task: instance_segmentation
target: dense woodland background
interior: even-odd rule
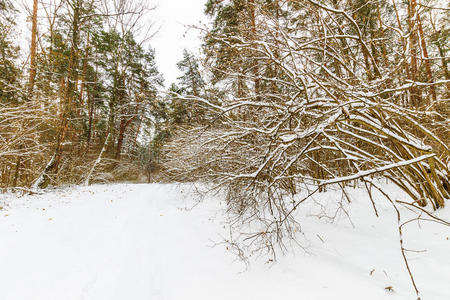
[[[129,180],[205,182],[226,193],[230,211],[235,215],[237,229],[254,223],[262,229],[250,236],[241,237],[245,243],[274,252],[273,244],[282,244],[286,237],[293,237],[297,223],[292,213],[306,200],[332,185],[341,189],[343,201],[350,201],[348,187],[360,184],[366,188],[370,198],[372,191],[379,190],[395,207],[400,204],[388,196],[378,178],[387,178],[409,194],[412,200],[408,205],[419,212],[430,212],[443,206],[449,197],[450,87],[449,55],[450,37],[450,6],[446,1],[386,0],[210,0],[205,2],[205,12],[211,19],[210,27],[195,28],[204,39],[201,57],[197,57],[187,51],[177,66],[184,74],[166,90],[157,69],[145,18],[150,8],[146,1],[120,0],[36,0],[27,12],[31,26],[30,49],[18,49],[18,24],[14,23],[21,7],[9,0],[0,0],[0,188],[42,188],[70,183],[75,184]],[[372,204],[377,215],[376,202]]]
[[[274,255],[301,231],[295,211],[316,194],[330,188],[340,190],[337,203],[350,202],[351,187],[361,186],[367,190],[369,204],[378,217],[377,203],[371,195],[374,191],[385,196],[397,213],[400,248],[415,289],[418,294],[403,246],[402,228],[412,220],[404,220],[398,208],[403,205],[418,213],[416,219],[450,225],[432,213],[443,206],[450,197],[449,169],[450,165],[450,76],[449,65],[450,29],[450,7],[446,0],[205,0],[205,13],[211,20],[210,26],[194,28],[203,38],[202,54],[198,57],[186,51],[177,66],[183,75],[166,88],[156,65],[150,39],[152,30],[147,17],[151,8],[145,0],[36,0],[28,10],[9,0],[0,0],[0,188],[33,192],[49,186],[121,181],[199,182],[225,194],[230,214],[232,238],[227,242],[240,256],[262,250]],[[30,49],[19,49],[22,25],[15,22],[17,14],[28,14]],[[383,180],[391,181],[411,197],[409,202],[394,199],[384,187]]]

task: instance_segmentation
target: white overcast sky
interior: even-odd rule
[[[160,71],[164,74],[166,86],[170,85],[180,75],[175,64],[182,58],[182,52],[184,48],[191,50],[195,53],[198,52],[201,42],[196,31],[191,29],[186,33],[186,26],[191,25],[198,25],[199,22],[206,23],[208,19],[203,15],[205,0],[156,0],[157,7],[153,14],[156,22],[155,27],[160,27],[160,29],[150,41],[151,46],[156,49],[156,58]]]
[[[150,46],[156,50],[156,59],[159,70],[164,76],[165,80],[165,85],[168,87],[171,83],[175,82],[180,73],[175,64],[182,59],[182,52],[184,48],[188,49],[198,54],[201,43],[198,32],[191,29],[186,34],[187,26],[203,24],[207,23],[207,18],[203,13],[205,4],[207,0],[148,0],[150,5],[154,4],[156,8],[143,18],[149,22],[154,23],[153,30],[159,29],[149,42]],[[30,38],[31,23],[26,21],[24,6],[32,7],[33,0],[13,0],[17,7],[21,12],[18,17],[18,23],[20,27],[20,36],[23,37],[19,43],[24,53],[28,53]],[[41,9],[38,14],[43,17],[43,13]]]

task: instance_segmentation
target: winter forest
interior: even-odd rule
[[[107,187],[126,198],[125,188],[175,198],[184,193],[192,202],[188,210],[198,221],[202,211],[223,212],[221,239],[216,239],[214,245],[231,253],[228,257],[252,267],[257,256],[265,264],[289,264],[289,255],[309,252],[328,243],[319,233],[326,227],[340,237],[339,222],[352,223],[352,217],[368,226],[370,217],[386,231],[393,230],[391,243],[367,239],[378,249],[391,249],[403,280],[396,285],[382,281],[397,276],[368,265],[364,274],[371,280],[380,275],[372,295],[362,296],[362,287],[351,292],[330,288],[327,293],[316,291],[299,298],[297,292],[279,298],[272,296],[266,299],[345,299],[450,299],[450,213],[447,208],[450,195],[450,3],[439,0],[204,0],[203,7],[208,23],[187,25],[185,30],[197,33],[202,43],[199,53],[184,49],[181,60],[172,61],[182,75],[174,82],[167,82],[158,67],[152,38],[159,28],[149,17],[159,3],[142,0],[0,0],[0,213],[14,214],[16,202],[28,207],[44,201],[56,201],[61,193],[97,193]],[[86,292],[80,296],[74,287],[66,291],[66,299],[184,299],[175,294],[141,294],[134,290],[135,296]],[[420,267],[420,257],[428,246],[438,248],[424,253],[438,262],[429,270]],[[219,294],[198,296],[191,285],[192,294],[184,294],[185,299],[222,299]],[[427,272],[438,272],[438,290],[428,285]],[[43,290],[38,299],[61,299]],[[346,242],[346,247],[359,248],[359,243],[351,238]],[[0,299],[24,299],[11,292],[2,298],[0,289]],[[162,218],[163,212],[151,217],[141,210],[139,218]],[[254,299],[237,292],[231,299]],[[9,234],[0,227],[0,249],[2,237]],[[277,291],[277,278],[280,274],[273,277],[273,289]],[[27,16],[25,25],[18,21],[20,15]],[[166,223],[159,221],[151,225],[165,227]],[[161,256],[168,245],[160,243]],[[153,208],[165,207],[166,199]],[[0,250],[0,256],[15,250]],[[185,214],[170,221],[184,220]],[[222,203],[220,207],[202,202]],[[260,266],[259,273],[270,272]],[[1,274],[0,282],[10,275]],[[25,217],[14,222],[27,222]],[[334,248],[345,242],[337,241]]]

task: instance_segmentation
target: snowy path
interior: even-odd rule
[[[0,205],[5,200],[10,206],[0,210],[0,300],[64,300],[79,299],[100,300],[153,299],[157,300],[276,299],[320,300],[325,299],[415,299],[401,260],[393,218],[382,221],[373,217],[371,212],[355,214],[352,218],[355,228],[345,221],[334,224],[308,217],[302,224],[303,230],[309,234],[309,254],[299,251],[295,254],[280,258],[278,264],[265,264],[263,259],[255,260],[248,271],[243,272],[243,266],[222,246],[212,247],[212,240],[220,241],[220,234],[224,234],[223,209],[217,201],[206,201],[189,211],[182,208],[192,205],[192,200],[177,188],[165,185],[131,185],[121,184],[59,190],[36,196],[28,196],[15,199],[0,194]],[[423,223],[421,231],[413,230],[408,238],[413,241],[408,244],[415,249],[422,249],[425,242],[427,253],[410,254],[419,287],[423,290],[422,300],[450,300],[450,233],[448,229]],[[364,204],[355,203],[352,211],[359,211]],[[381,214],[391,214],[387,207],[380,207]],[[385,286],[392,286],[395,292],[386,292]],[[449,218],[450,214],[447,209],[442,216]],[[320,241],[316,233],[325,241]]]

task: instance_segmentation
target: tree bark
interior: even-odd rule
[[[34,87],[35,80],[36,74],[36,66],[37,44],[37,16],[38,4],[38,0],[34,0],[33,4],[32,27],[31,45],[30,50],[30,69],[29,73],[28,90],[28,96],[31,97]]]
[[[100,162],[102,158],[104,152],[106,151],[108,142],[110,135],[110,133],[108,133],[102,148],[99,154],[99,155],[93,165],[84,183],[85,187],[86,186],[90,184],[90,179],[96,167]]]
[[[256,15],[255,10],[256,12],[255,1],[253,0],[249,0],[249,7],[251,26],[251,38],[252,40],[256,40]],[[259,71],[258,61],[256,59],[254,67],[253,65],[254,85],[254,91],[256,95],[257,99],[259,99],[260,90],[260,86]]]
[[[434,83],[430,62],[427,47],[420,16],[421,15],[417,14],[417,18],[418,30],[420,38],[423,55],[424,62],[427,74],[427,78],[429,83]],[[431,84],[430,89],[431,87],[431,93],[433,101],[436,102],[437,99],[435,86]]]
[[[410,63],[411,79],[414,82],[416,82],[418,78],[417,53],[417,43],[418,37],[417,32],[415,28],[417,21],[416,13],[416,9],[417,5],[416,0],[410,0],[408,4],[408,24],[410,36],[409,38],[411,59]],[[410,90],[411,96],[411,100],[412,104],[416,107],[420,107],[422,103],[421,98],[420,92],[418,88],[413,86]]]

